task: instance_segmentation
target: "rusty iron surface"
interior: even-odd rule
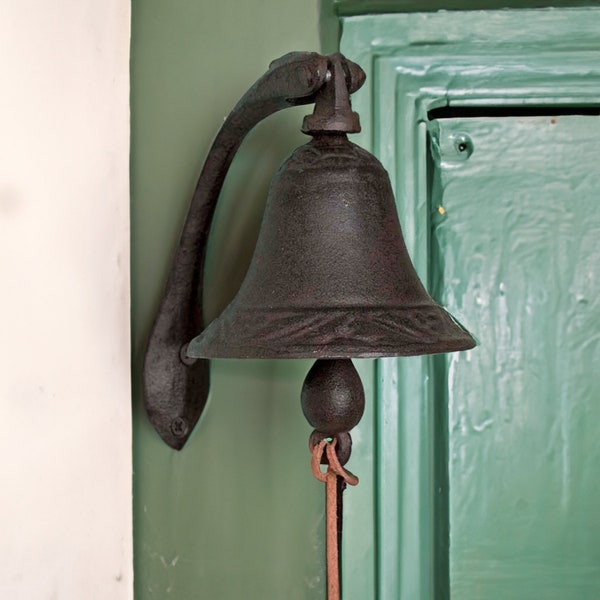
[[[474,339],[453,318],[430,298],[414,270],[403,240],[388,175],[376,158],[348,140],[345,134],[360,131],[358,115],[351,110],[349,95],[364,83],[365,75],[361,68],[338,54],[327,56],[310,53],[292,53],[274,62],[267,73],[244,95],[227,119],[214,142],[197,185],[163,299],[149,342],[144,369],[145,403],[151,421],[163,439],[173,448],[181,449],[205,406],[208,389],[208,358],[333,358],[403,356],[463,350],[474,346]],[[230,306],[202,332],[202,282],[206,242],[219,192],[232,159],[244,136],[259,120],[285,107],[315,102],[314,113],[304,120],[303,130],[314,138],[294,152],[277,172],[271,185],[257,246],[245,280]]]
[[[195,357],[222,358],[346,358],[422,355],[466,349],[474,346],[473,338],[429,296],[414,270],[402,236],[391,186],[386,172],[374,156],[347,140],[345,133],[317,135],[307,144],[297,149],[278,171],[272,182],[254,255],[242,286],[231,304],[189,345],[188,354]]]
[[[349,431],[358,424],[364,412],[365,398],[363,386],[359,376],[351,360],[327,360],[321,359],[316,361],[305,378],[301,394],[301,400],[303,413],[308,422],[319,432],[331,435]]]

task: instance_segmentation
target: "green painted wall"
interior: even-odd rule
[[[319,50],[317,2],[250,0],[243,2],[133,0],[132,71],[132,156],[131,163],[134,416],[135,588],[136,600],[205,598],[211,600],[283,598],[303,600],[323,598],[322,490],[309,473],[307,437],[311,430],[302,417],[299,401],[300,384],[309,365],[308,361],[214,361],[212,391],[207,411],[184,450],[179,454],[162,443],[145,418],[140,392],[140,372],[144,346],[189,199],[206,153],[219,124],[236,101],[265,70],[271,60],[293,50]],[[251,254],[270,176],[289,152],[307,139],[298,132],[306,107],[272,116],[248,137],[234,163],[218,211],[208,259],[208,317],[214,317],[237,290]]]

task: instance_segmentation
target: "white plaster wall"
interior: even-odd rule
[[[131,452],[129,337],[128,75],[130,6],[126,0],[0,0],[0,598],[4,600],[118,600],[132,598]]]

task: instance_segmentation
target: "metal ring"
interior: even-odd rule
[[[334,438],[337,440],[336,451],[340,465],[344,466],[348,461],[350,457],[352,449],[352,439],[349,432],[338,433],[331,435],[315,430],[311,433],[309,440],[309,450],[312,452],[315,446],[317,446],[323,439],[330,438]],[[324,452],[320,463],[324,465],[330,464]]]

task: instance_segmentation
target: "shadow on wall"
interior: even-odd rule
[[[303,115],[311,113],[311,107],[302,106],[272,115],[255,127],[244,142],[234,160],[231,168],[235,175],[226,180],[217,207],[215,217],[209,238],[206,266],[205,318],[207,323],[219,315],[234,297],[242,282],[250,262],[262,220],[263,211],[271,179],[280,165],[296,147],[309,141],[310,137],[300,132]]]

